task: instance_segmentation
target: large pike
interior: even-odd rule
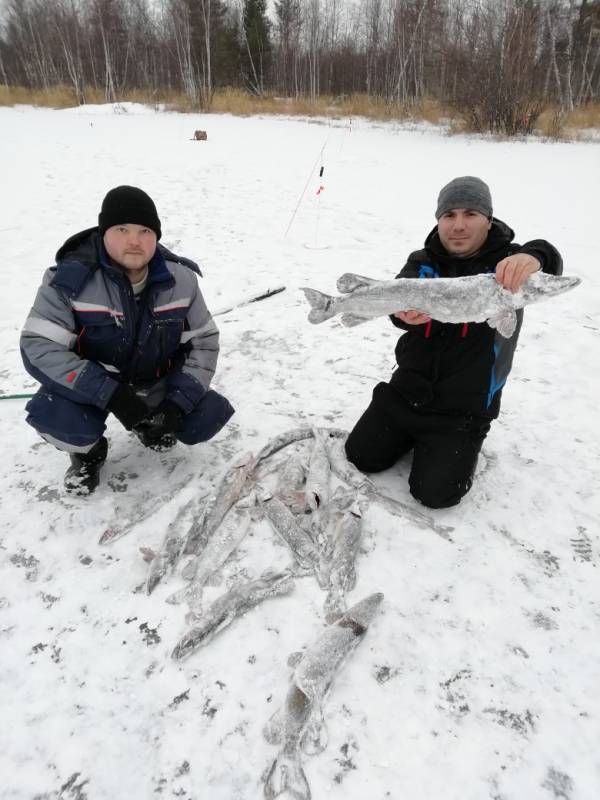
[[[189,630],[178,643],[172,654],[172,658],[176,660],[182,660],[207,643],[216,635],[236,619],[241,616],[264,600],[273,597],[288,594],[294,588],[294,581],[288,570],[278,572],[267,571],[257,579],[235,587],[219,597],[201,617],[200,621]]]
[[[312,308],[308,317],[310,322],[319,323],[340,313],[343,325],[351,327],[377,317],[393,314],[398,311],[416,310],[438,321],[447,323],[486,322],[506,339],[513,334],[517,323],[516,310],[533,303],[554,297],[575,287],[582,281],[576,276],[555,276],[537,272],[532,274],[518,291],[513,293],[497,282],[494,274],[489,273],[457,278],[440,278],[425,280],[410,278],[381,281],[349,273],[344,274],[337,280],[337,287],[343,296],[333,297],[310,288],[302,288]]]
[[[367,597],[348,610],[336,623],[328,626],[320,636],[305,652],[296,665],[284,707],[273,715],[265,727],[264,736],[272,744],[278,744],[282,746],[267,775],[264,791],[265,799],[272,800],[283,795],[301,800],[310,800],[311,792],[300,759],[300,749],[308,753],[320,752],[326,745],[326,733],[322,706],[337,670],[345,659],[362,640],[383,598],[383,594],[377,593]]]

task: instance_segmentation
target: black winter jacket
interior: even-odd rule
[[[452,324],[433,321],[426,324],[409,326],[393,316],[391,322],[407,331],[398,341],[395,352],[398,367],[389,383],[414,407],[429,411],[473,415],[489,419],[497,418],[500,408],[501,392],[510,371],[523,317],[523,310],[519,310],[517,328],[509,339],[503,338],[485,322]],[[496,264],[507,256],[517,253],[527,253],[539,259],[544,272],[556,275],[562,274],[562,258],[556,249],[545,240],[533,240],[522,246],[513,242],[514,232],[503,222],[494,218],[486,242],[476,256],[461,258],[448,254],[442,246],[436,225],[426,239],[424,249],[411,253],[405,266],[396,277],[413,278],[460,277],[495,271]]]

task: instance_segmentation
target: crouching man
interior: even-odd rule
[[[201,274],[196,264],[170,252],[160,244],[161,224],[153,200],[139,188],[121,185],[108,192],[102,204],[97,226],[71,236],[57,252],[56,265],[47,270],[21,335],[21,351],[26,370],[43,385],[27,405],[27,420],[48,442],[69,453],[71,463],[64,480],[67,491],[84,495],[97,488],[101,468],[107,456],[106,419],[110,412],[147,447],[157,450],[168,449],[178,441],[191,445],[211,439],[235,413],[227,399],[209,388],[217,364],[219,332],[204,302],[195,273]]]

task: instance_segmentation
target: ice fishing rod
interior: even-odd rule
[[[322,156],[331,134],[331,130],[330,130],[311,169],[303,190],[298,201],[284,235],[284,239],[288,234],[305,194],[313,174],[319,162],[322,161]],[[321,166],[321,170],[320,177],[323,171],[323,166]]]
[[[286,286],[280,285],[249,296],[236,303],[221,308],[213,312],[211,316],[217,316],[226,314],[233,310],[267,298],[282,292],[286,289]],[[0,400],[27,399],[33,398],[35,394],[21,393],[0,395]]]
[[[283,285],[280,285],[255,294],[251,295],[240,301],[223,307],[211,313],[213,317],[223,315],[237,308],[245,306],[262,300],[282,292],[287,288]]]

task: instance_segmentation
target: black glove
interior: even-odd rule
[[[147,417],[139,422],[136,426],[136,431],[143,435],[143,439],[149,442],[160,440],[164,436],[168,434],[173,434],[181,428],[184,417],[184,412],[173,400],[165,399],[154,409],[149,412]]]
[[[113,413],[125,428],[126,430],[130,430],[144,419],[152,413],[151,409],[139,398],[132,387],[127,384],[119,384],[110,401],[107,407],[109,411]]]

